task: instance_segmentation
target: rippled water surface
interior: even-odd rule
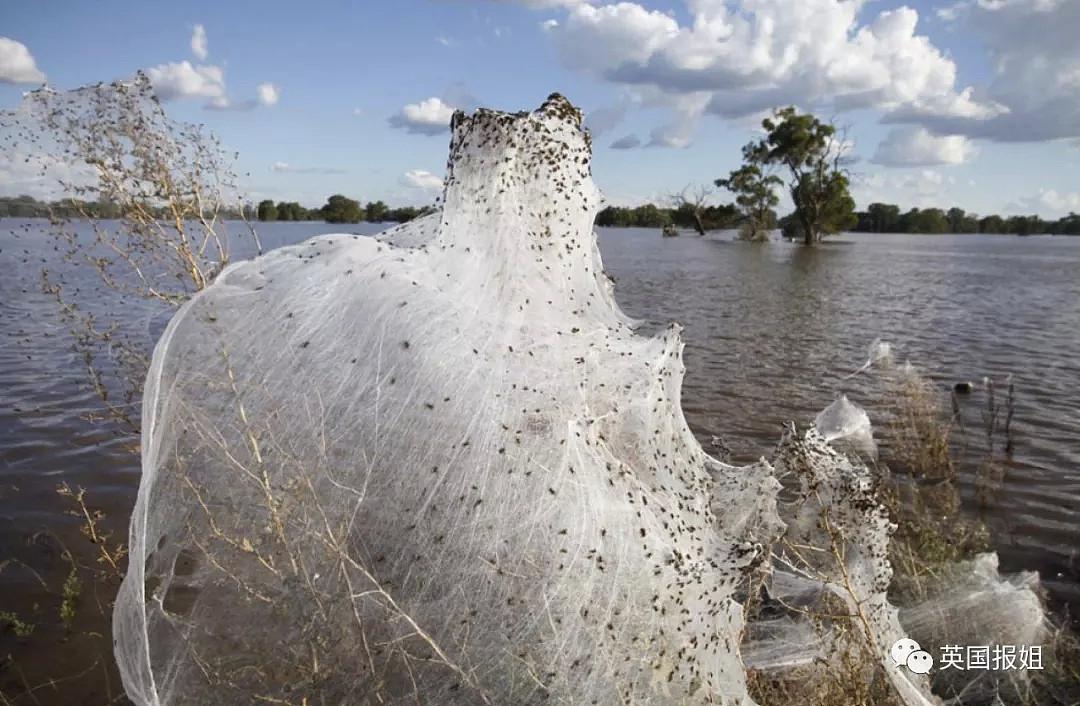
[[[1005,570],[1038,569],[1058,604],[1080,604],[1080,237],[847,235],[813,248],[777,242],[760,246],[734,242],[727,236],[661,238],[658,230],[600,230],[600,242],[607,271],[616,279],[616,298],[627,313],[645,321],[645,330],[675,320],[684,326],[686,376],[682,400],[688,421],[703,440],[721,433],[742,461],[770,451],[785,420],[805,422],[842,392],[872,412],[880,405],[880,388],[869,374],[843,379],[865,361],[867,347],[875,337],[891,342],[897,360],[909,359],[945,389],[955,381],[1012,378],[1016,385],[1015,454],[1005,470],[1004,486],[988,518]],[[85,385],[84,369],[53,299],[41,290],[41,270],[59,268],[59,252],[40,226],[0,220],[0,559],[16,558],[0,571],[0,595],[24,612],[49,599],[41,584],[57,586],[67,572],[62,547],[81,540],[79,522],[55,491],[59,482],[85,487],[94,507],[104,511],[103,527],[123,536],[140,474],[130,440],[84,418],[102,407],[97,395]],[[68,282],[68,294],[150,340],[167,321],[167,310],[102,298],[92,277]],[[274,247],[341,228],[311,223],[259,224],[264,247]],[[90,650],[85,644],[56,640],[48,659],[64,660],[65,650]],[[963,402],[966,417],[978,427],[980,390]],[[379,225],[344,226],[348,232],[376,232]],[[99,686],[103,699],[115,685]],[[110,595],[82,598],[108,602]]]

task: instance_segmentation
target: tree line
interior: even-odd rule
[[[687,228],[696,228],[699,217],[706,230],[726,229],[736,227],[740,217],[737,209],[729,204],[702,207],[697,214],[691,204],[685,203],[673,208],[661,207],[650,203],[632,208],[610,206],[603,209],[597,214],[595,225],[606,227],[663,227],[669,225]]]
[[[884,203],[871,203],[866,211],[856,212],[857,224],[850,229],[859,232],[888,233],[975,233],[1028,235],[1049,233],[1067,235],[1080,235],[1080,215],[1073,213],[1056,220],[1045,220],[1036,215],[1003,217],[998,215],[979,216],[956,207],[944,211],[938,208],[911,209],[903,213],[898,205]]]
[[[117,219],[125,217],[124,205],[103,199],[85,200],[74,198],[67,198],[50,201],[39,200],[29,195],[21,195],[13,197],[0,197],[0,217],[23,218],[48,218],[71,219],[83,218],[100,219]],[[139,208],[146,211],[151,217],[159,219],[170,219],[171,215],[169,207],[164,205],[156,206],[146,203],[140,203]],[[228,220],[240,218],[244,215],[239,207],[222,207],[218,214],[219,218]],[[255,213],[253,208],[247,207],[247,215],[251,216]]]
[[[265,221],[325,221],[331,223],[384,222],[404,222],[431,212],[431,207],[419,208],[410,206],[391,208],[381,201],[371,202],[362,207],[359,202],[341,195],[330,196],[326,205],[316,209],[309,209],[296,202],[277,202],[265,200],[256,205],[248,204],[241,207],[222,207],[217,216],[225,220],[247,219]],[[119,219],[125,217],[124,207],[120,204],[102,199],[90,201],[68,198],[45,202],[28,195],[13,197],[0,197],[0,217],[20,218],[99,219]],[[140,203],[140,209],[148,209],[153,218],[168,219],[172,216],[166,205],[156,207]]]
[[[338,193],[329,197],[326,204],[319,208],[309,209],[296,202],[274,202],[270,200],[263,200],[255,207],[255,217],[260,221],[324,221],[328,223],[389,222],[402,223],[432,212],[432,207],[417,208],[410,206],[391,208],[381,200],[363,204]]]
[[[1080,235],[1080,214],[1073,213],[1056,220],[1043,219],[1036,215],[1021,216],[977,215],[956,207],[945,210],[934,208],[901,210],[898,205],[874,202],[864,211],[854,211],[845,231],[870,233],[981,234],[1004,234],[1027,235],[1041,234]],[[669,225],[696,230],[699,223],[707,230],[739,229],[751,239],[757,239],[760,233],[779,227],[787,234],[799,231],[801,227],[794,213],[778,219],[767,199],[744,198],[734,204],[696,206],[685,199],[677,207],[663,207],[650,203],[634,207],[607,206],[596,215],[596,226],[659,228]],[[365,205],[341,195],[333,195],[321,208],[309,209],[296,202],[264,200],[257,205],[246,205],[242,214],[239,208],[222,208],[220,218],[268,221],[325,221],[330,223],[383,222],[405,222],[430,212],[431,208],[401,207],[393,209],[380,200]],[[79,218],[116,219],[124,217],[120,205],[104,201],[84,201],[65,199],[48,202],[24,195],[13,197],[0,197],[0,217],[23,218]],[[735,185],[761,176],[744,172],[729,181]],[[170,215],[162,207],[155,215],[161,219]]]
[[[1041,234],[1080,235],[1080,214],[1073,213],[1056,220],[1043,219],[1036,215],[1003,217],[998,215],[979,216],[956,207],[945,210],[937,208],[911,209],[903,213],[898,205],[872,202],[866,210],[854,212],[855,224],[845,229],[851,232],[880,233],[969,234],[1004,234],[1027,235]],[[671,224],[685,228],[695,228],[693,216],[685,209],[659,207],[651,203],[635,207],[606,207],[597,214],[596,226],[659,228]],[[708,230],[739,229],[747,225],[747,219],[734,205],[707,206],[705,223]],[[766,230],[786,226],[788,230],[799,228],[793,213],[777,219],[774,212],[760,211],[761,222]]]

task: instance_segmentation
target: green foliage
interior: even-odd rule
[[[774,208],[780,202],[775,190],[783,181],[777,176],[763,172],[759,164],[749,163],[731,172],[728,178],[715,180],[715,185],[728,190],[736,195],[736,204],[744,221],[740,231],[740,238],[754,241],[767,239],[769,229],[775,226],[776,216]]]
[[[636,226],[643,227],[662,227],[671,222],[671,217],[670,213],[650,203],[638,207],[633,210],[633,219]]]
[[[855,230],[888,233],[899,231],[901,218],[899,206],[875,202],[870,204],[867,211],[857,214],[858,221]]]
[[[595,222],[597,226],[610,227],[662,227],[672,222],[672,217],[669,209],[662,209],[651,203],[633,208],[625,208],[610,206],[600,211],[597,215]]]
[[[326,204],[320,210],[321,217],[328,223],[357,223],[364,220],[365,214],[358,201],[346,197],[340,194],[336,194],[329,197]]]
[[[279,202],[276,207],[278,221],[305,221],[311,219],[310,211],[297,202]]]
[[[381,222],[389,220],[390,209],[382,200],[374,202],[369,202],[364,209],[366,213],[366,219],[370,222]]]
[[[0,611],[0,628],[10,629],[15,636],[21,638],[29,637],[33,633],[35,626],[22,621],[15,613],[7,611]]]
[[[597,214],[595,225],[601,227],[662,227],[670,223],[683,228],[696,228],[693,204],[684,203],[678,208],[674,209],[658,207],[652,204],[631,208],[610,206],[603,209]],[[739,218],[738,210],[733,205],[726,204],[718,206],[707,206],[699,210],[703,225],[708,230],[733,228],[737,226]]]
[[[955,206],[945,211],[935,208],[923,209],[913,208],[902,214],[899,207],[893,204],[871,203],[867,210],[857,213],[857,223],[853,230],[860,232],[889,233],[971,233],[1028,235],[1032,234],[1049,233],[1064,235],[1080,235],[1080,215],[1072,213],[1056,221],[1045,221],[1037,216],[1013,216],[1006,219],[997,215],[989,215],[981,218]]]
[[[792,106],[777,110],[772,118],[766,118],[761,124],[768,134],[758,142],[748,144],[742,149],[746,166],[779,167],[787,172],[788,185],[803,238],[808,245],[817,242],[822,236],[850,228],[855,225],[854,202],[849,193],[849,180],[841,165],[845,149],[836,138],[836,128],[810,114],[799,114]]]
[[[65,625],[70,626],[76,615],[76,603],[82,591],[82,584],[77,572],[76,566],[72,563],[71,570],[62,587],[62,601],[60,607],[60,616]]]
[[[277,208],[272,200],[267,199],[260,202],[257,207],[257,217],[259,221],[270,221],[277,220],[278,216]]]
[[[24,195],[15,197],[0,197],[0,218],[66,218],[120,219],[125,216],[120,205],[104,201],[85,202],[72,199],[66,199],[50,202],[40,201],[30,196]],[[274,202],[267,198],[256,205],[250,204],[241,208],[223,208],[220,214],[221,218],[232,220],[244,218],[265,221],[307,221],[323,219],[323,209],[309,209],[297,202]],[[428,206],[422,209],[410,206],[391,208],[382,202],[368,203],[367,219],[371,221],[390,221],[402,223],[434,211]],[[156,217],[166,217],[166,213],[159,213]]]

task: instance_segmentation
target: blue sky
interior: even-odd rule
[[[613,3],[577,0],[410,0],[306,3],[265,2],[52,2],[7,0],[0,32],[0,108],[14,108],[44,78],[59,90],[129,76],[137,69],[149,70],[173,118],[204,123],[240,154],[238,172],[249,172],[248,195],[318,205],[332,192],[395,204],[431,202],[444,168],[448,138],[445,123],[450,108],[483,106],[511,110],[536,107],[550,92],[560,91],[586,112],[595,136],[594,175],[602,191],[614,203],[631,204],[658,199],[685,186],[709,184],[738,165],[740,146],[752,138],[767,109],[790,102],[847,126],[856,162],[858,207],[879,199],[907,206],[957,206],[979,213],[1036,213],[1051,218],[1080,208],[1080,49],[1074,33],[1080,22],[1080,0],[972,0],[900,3],[889,0],[668,0]],[[32,192],[11,163],[0,162],[0,194]]]

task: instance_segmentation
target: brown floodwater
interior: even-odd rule
[[[741,462],[769,454],[786,419],[806,424],[841,392],[881,420],[882,382],[874,371],[847,378],[866,361],[868,346],[875,337],[891,343],[897,364],[907,359],[939,385],[944,399],[955,381],[978,382],[974,393],[959,400],[968,431],[959,441],[968,452],[960,482],[966,509],[985,518],[1004,571],[1038,570],[1057,610],[1080,608],[1080,275],[1080,237],[845,235],[811,249],[779,241],[764,246],[734,242],[728,234],[661,238],[658,229],[599,229],[605,268],[615,278],[617,302],[649,332],[673,320],[684,325],[686,375],[683,396],[686,418],[703,443],[721,434]],[[56,489],[59,484],[85,488],[88,507],[101,512],[100,529],[123,543],[141,472],[131,440],[105,422],[87,420],[103,411],[54,299],[41,290],[41,271],[62,271],[61,250],[39,222],[0,221],[0,617],[7,625],[0,637],[0,692],[13,703],[96,704],[123,700],[111,658],[109,607],[116,584],[94,545],[79,530],[85,521]],[[1015,448],[990,504],[975,503],[972,472],[983,456],[981,412],[985,405],[984,376],[1002,383],[1010,374],[1016,390],[1012,432]],[[67,270],[65,291],[86,310],[149,342],[163,330],[170,311],[151,304],[124,300],[102,291],[94,275]],[[264,247],[271,248],[327,232],[378,232],[380,225],[334,226],[316,223],[258,224]],[[72,560],[82,566],[82,586],[68,602],[76,611],[69,630],[59,616]],[[15,634],[13,617],[34,628],[29,635]],[[94,570],[104,572],[102,581],[88,580]]]

